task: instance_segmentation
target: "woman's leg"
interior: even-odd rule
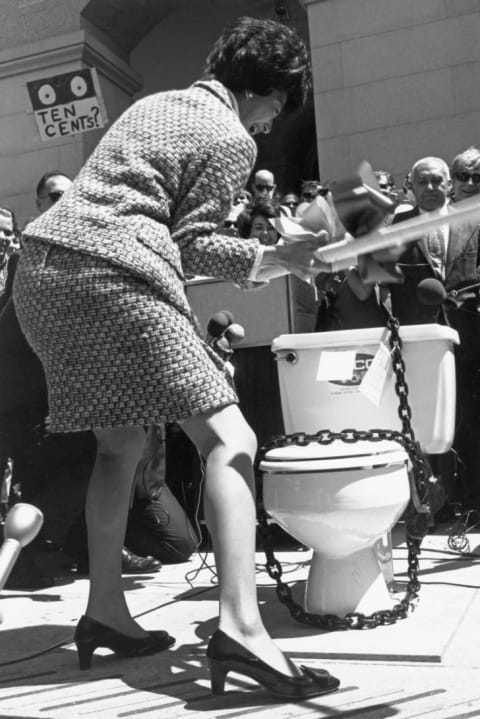
[[[86,518],[88,538],[90,579],[90,589],[86,613],[90,617],[124,634],[132,636],[142,636],[147,635],[132,618],[128,609],[123,590],[121,568],[121,552],[124,541],[127,519],[135,470],[145,444],[145,432],[141,426],[128,427],[94,431],[97,441],[97,452],[94,467],[87,492],[86,505]]]
[[[192,417],[183,423],[182,427],[198,448],[206,462],[204,490],[205,517],[212,539],[220,588],[220,610],[219,627],[225,632],[273,667],[287,674],[291,674],[292,670],[286,659],[267,633],[260,615],[256,591],[255,550],[256,513],[253,463],[256,451],[256,438],[237,406],[232,405],[207,416]]]

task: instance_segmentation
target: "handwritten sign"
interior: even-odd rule
[[[103,127],[108,121],[98,81],[96,70],[92,68],[86,68],[38,80],[27,82],[27,89],[42,142],[80,133]]]

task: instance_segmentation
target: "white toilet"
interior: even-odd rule
[[[401,515],[409,500],[408,456],[398,443],[392,441],[347,443],[338,440],[328,445],[313,443],[303,446],[294,445],[270,450],[262,461],[264,505],[270,516],[290,534],[314,550],[306,587],[305,608],[311,613],[344,615],[354,611],[368,614],[392,606],[374,546],[380,538],[389,532]],[[394,374],[384,368],[386,328],[334,332],[282,335],[273,341],[272,350],[277,357],[282,409],[286,433],[301,432],[312,434],[323,429],[338,431],[348,428],[360,430],[376,428],[401,430]],[[449,449],[453,440],[455,413],[455,373],[453,345],[458,342],[458,333],[438,324],[400,327],[414,433],[423,449],[430,453],[442,453]],[[363,380],[371,365],[370,376]]]

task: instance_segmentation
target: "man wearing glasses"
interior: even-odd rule
[[[454,445],[455,457],[459,458],[458,470],[449,455],[431,457],[433,470],[440,478],[446,492],[447,504],[436,516],[436,522],[454,519],[454,503],[459,502],[469,509],[480,509],[480,383],[478,373],[480,365],[480,297],[477,289],[466,294],[462,301],[461,288],[476,284],[480,276],[479,246],[478,242],[479,226],[472,223],[456,226],[443,226],[436,231],[427,233],[408,245],[398,261],[404,275],[404,283],[389,286],[392,311],[402,324],[447,323],[459,332],[460,344],[456,349],[457,389],[457,419]],[[415,209],[395,215],[394,224],[420,215],[425,212],[436,211],[446,217],[456,210],[449,200],[452,186],[448,164],[438,157],[425,157],[414,163],[411,172],[411,187],[416,203]],[[417,295],[417,287],[426,278],[435,278],[443,284],[447,293],[457,292],[458,307],[452,302],[442,305],[441,294],[436,302],[422,302]],[[463,173],[472,174],[471,165],[453,165],[462,169],[455,170],[455,200],[461,200],[460,187],[478,187],[473,178],[464,178]]]
[[[265,169],[261,169],[255,173],[253,182],[251,187],[252,187],[253,200],[260,200],[264,202],[271,202],[273,201],[276,188],[275,181],[273,173]]]
[[[40,213],[43,213],[56,203],[71,186],[72,180],[66,175],[58,171],[54,170],[44,174],[38,182],[36,190],[36,206]]]
[[[301,188],[301,201],[303,202],[310,203],[317,195],[326,196],[328,193],[328,188],[324,187],[319,181],[315,180],[303,180]]]
[[[6,285],[9,272],[8,266],[9,260],[13,254],[17,252],[19,248],[19,231],[14,212],[10,208],[0,207],[0,301],[0,311],[4,304],[3,293]]]
[[[453,192],[455,201],[460,201],[480,192],[480,150],[472,146],[456,156],[452,162],[451,167],[451,174],[453,182]]]

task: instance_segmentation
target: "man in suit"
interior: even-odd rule
[[[476,397],[480,359],[480,316],[477,310],[478,299],[475,293],[460,306],[423,304],[417,297],[417,286],[425,278],[435,278],[442,282],[447,293],[474,284],[480,279],[478,249],[479,225],[465,224],[456,227],[446,224],[437,231],[422,236],[408,246],[397,262],[405,276],[404,283],[390,286],[391,310],[402,324],[414,324],[433,323],[448,324],[458,331],[461,343],[456,352],[457,382],[457,421],[454,448],[458,454],[460,483],[455,486],[455,466],[447,472],[445,458],[441,461],[440,472],[443,476],[447,500],[462,502],[468,506],[480,508],[480,459],[473,456],[471,448],[480,445],[480,401]],[[455,205],[450,203],[452,185],[448,165],[439,157],[425,157],[414,163],[411,172],[411,188],[417,204],[413,209],[395,216],[393,224],[436,210],[447,217],[455,212]]]
[[[405,281],[390,288],[393,314],[404,324],[416,324],[441,321],[442,307],[422,305],[417,298],[416,289],[420,281],[430,277],[440,280],[444,285],[447,292],[474,283],[479,279],[477,254],[478,250],[478,226],[470,224],[449,228],[447,223],[439,231],[419,237],[417,241],[409,245],[397,261],[405,276]],[[417,205],[411,210],[395,216],[394,224],[434,210],[446,216],[455,212],[455,207],[449,201],[451,186],[449,168],[441,158],[427,157],[417,161],[412,168],[411,175],[412,190]]]

